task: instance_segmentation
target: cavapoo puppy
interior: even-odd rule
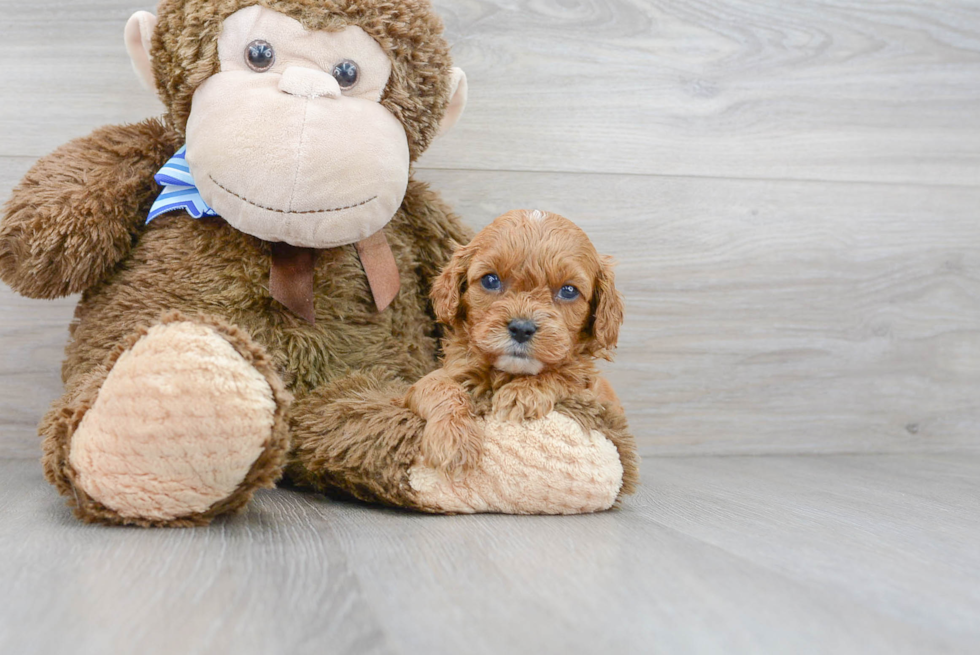
[[[623,318],[623,299],[615,288],[611,260],[598,254],[586,234],[568,219],[548,212],[517,210],[504,214],[456,252],[433,286],[431,297],[437,318],[451,329],[444,341],[444,366],[423,378],[409,390],[405,400],[408,407],[427,422],[420,447],[428,465],[450,472],[473,467],[481,455],[482,437],[476,418],[491,412],[499,418],[517,421],[544,418],[562,398],[591,394],[622,412],[612,388],[595,366],[595,358],[610,359]]]

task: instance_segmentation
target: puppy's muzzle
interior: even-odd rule
[[[526,344],[534,335],[538,329],[535,323],[529,320],[523,319],[512,319],[508,325],[508,330],[512,340],[519,344]]]

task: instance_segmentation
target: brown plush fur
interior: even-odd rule
[[[377,312],[354,246],[321,252],[316,269],[315,324],[311,325],[275,302],[267,292],[271,245],[238,232],[219,220],[195,221],[185,216],[162,217],[149,225],[134,250],[110,280],[86,292],[76,312],[62,375],[70,394],[132,332],[149,325],[162,313],[176,307],[189,314],[210,314],[239,327],[266,350],[277,371],[298,400],[288,414],[295,447],[291,472],[297,481],[322,491],[334,485],[361,499],[413,506],[405,476],[416,446],[398,447],[407,436],[419,433],[411,418],[376,410],[396,409],[389,400],[402,394],[407,384],[434,368],[438,336],[425,296],[441,260],[448,259],[451,241],[465,239],[466,233],[427,186],[413,182],[401,211],[385,230],[403,278],[401,294],[383,314]],[[362,379],[372,382],[373,397],[365,400]],[[403,425],[401,436],[393,427]]]
[[[101,128],[88,137],[68,143],[38,162],[18,185],[4,208],[4,218],[0,228],[0,278],[18,292],[31,298],[53,298],[80,292],[103,280],[116,264],[129,254],[159,189],[152,181],[153,176],[181,145],[178,136],[157,120],[149,120],[139,124]]]
[[[298,401],[291,414],[293,456],[286,473],[294,483],[328,494],[338,489],[361,500],[417,509],[430,509],[419,505],[409,484],[408,469],[418,456],[419,440],[424,424],[417,416],[396,400],[404,394],[408,384],[383,367],[375,367],[349,375],[323,386]]]
[[[289,388],[299,396],[341,375],[383,362],[388,369],[404,379],[415,379],[433,367],[437,344],[435,329],[424,298],[439,265],[438,243],[443,245],[442,261],[449,257],[449,239],[465,238],[465,232],[426,185],[413,182],[402,208],[385,230],[403,280],[400,294],[383,314],[377,311],[354,245],[322,251],[315,266],[315,324],[307,323],[273,300],[268,289],[272,245],[237,231],[219,219],[196,220],[175,213],[149,223],[129,257],[120,264],[111,279],[86,291],[77,309],[63,371],[66,384],[101,361],[128,334],[174,308],[190,314],[211,314],[238,326],[267,349]]]
[[[468,468],[479,460],[483,437],[474,418],[492,411],[498,418],[515,421],[539,419],[551,412],[560,400],[578,395],[618,406],[613,390],[594,365],[597,352],[607,357],[616,344],[623,317],[623,300],[615,288],[611,262],[599,256],[586,234],[565,217],[541,212],[512,211],[501,216],[457,252],[431,289],[438,318],[453,328],[445,343],[444,367],[427,375],[409,390],[405,404],[426,421],[420,450],[429,465],[451,472]],[[524,345],[514,340],[507,327],[515,320],[532,321],[537,331]],[[487,291],[480,280],[489,273],[498,277],[502,288]],[[580,293],[574,300],[563,300],[557,295],[564,285],[573,285]]]
[[[354,245],[321,252],[316,265],[315,326],[297,317],[271,298],[268,289],[272,245],[237,231],[219,219],[196,220],[175,213],[142,226],[156,188],[150,177],[178,147],[145,136],[172,134],[152,120],[136,126],[103,129],[43,158],[15,191],[0,230],[0,252],[18,253],[1,260],[0,277],[18,292],[43,298],[82,290],[62,371],[67,390],[39,427],[46,444],[48,477],[70,499],[83,520],[116,523],[124,520],[75,491],[69,467],[50,462],[65,462],[70,438],[119,353],[172,309],[233,325],[265,351],[284,384],[300,399],[288,415],[296,446],[291,471],[297,480],[321,491],[336,486],[359,498],[411,507],[415,504],[404,476],[414,457],[410,449],[384,451],[386,440],[395,436],[384,416],[365,413],[367,423],[379,426],[375,432],[352,430],[361,392],[356,384],[372,369],[377,403],[383,406],[435,366],[439,334],[426,296],[432,281],[450,257],[454,243],[468,241],[469,234],[428,185],[411,180],[404,203],[385,231],[403,278],[401,292],[389,308],[378,314]],[[132,139],[124,146],[117,143],[119,171],[143,170],[145,192],[135,183],[115,188],[108,164],[97,177],[89,175],[93,158],[76,156],[102,147],[107,133]],[[253,489],[267,481],[264,477],[248,490],[207,513],[166,523],[170,525],[196,525],[246,502]],[[45,256],[47,234],[65,234],[60,258]],[[62,181],[91,178],[86,201],[82,190]],[[340,390],[351,393],[336,400],[336,408],[327,404]],[[128,212],[110,208],[113,195]],[[412,434],[410,411],[407,415],[404,436]]]
[[[148,525],[200,525],[217,515],[242,508],[255,489],[272,483],[281,472],[282,450],[289,441],[288,474],[298,483],[322,491],[340,490],[357,498],[432,511],[439,508],[420,507],[407,481],[407,470],[417,460],[422,420],[399,403],[409,385],[436,367],[439,332],[427,295],[441,268],[449,261],[454,244],[468,241],[468,231],[428,187],[411,179],[402,207],[384,230],[401,273],[401,293],[386,311],[378,313],[354,245],[320,252],[315,271],[315,325],[302,320],[270,297],[271,245],[235,230],[220,219],[194,220],[183,214],[171,214],[144,225],[148,209],[159,189],[151,177],[181,145],[193,91],[218,68],[215,38],[223,18],[248,5],[261,4],[295,17],[308,27],[332,29],[355,23],[375,38],[393,58],[393,73],[382,102],[404,124],[414,160],[434,137],[448,101],[450,63],[439,20],[421,0],[164,0],[153,45],[154,68],[168,115],[135,125],[105,128],[67,145],[38,162],[12,194],[0,226],[0,278],[23,295],[46,298],[81,292],[63,368],[66,392],[41,423],[47,476],[86,521]],[[123,519],[76,489],[68,460],[71,438],[118,357],[151,327],[176,311],[217,328],[242,356],[253,362],[277,394],[276,436],[235,494],[205,512],[164,522]],[[624,421],[596,403],[583,402],[568,410],[578,421],[609,429],[616,444],[628,444]],[[624,467],[633,452],[623,446]]]

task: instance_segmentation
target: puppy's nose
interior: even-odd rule
[[[509,323],[508,328],[510,334],[513,340],[518,343],[525,343],[531,339],[537,330],[537,326],[531,321],[524,319],[514,319]]]

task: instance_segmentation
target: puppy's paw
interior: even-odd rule
[[[483,442],[483,432],[469,411],[465,410],[433,416],[427,421],[421,440],[421,454],[426,465],[452,475],[473,469],[479,461],[482,454]]]
[[[517,422],[524,420],[535,420],[543,418],[554,409],[554,398],[549,394],[535,385],[528,385],[515,382],[505,386],[498,390],[493,399],[493,414],[499,420]]]

